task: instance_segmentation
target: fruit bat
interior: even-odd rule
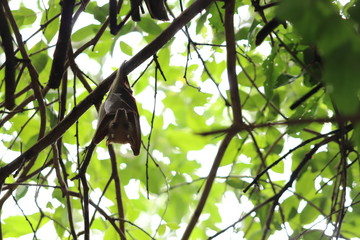
[[[115,143],[125,144],[129,142],[135,156],[139,155],[141,143],[141,133],[139,119],[139,115],[135,99],[132,95],[132,91],[126,75],[124,75],[123,70],[124,62],[119,69],[115,78],[110,88],[109,93],[106,99],[102,104],[100,108],[98,125],[93,139],[93,143],[97,144],[107,137],[106,144]]]

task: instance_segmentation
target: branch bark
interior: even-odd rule
[[[11,34],[7,19],[6,19],[4,10],[0,2],[0,34],[4,51],[6,57],[5,68],[5,102],[4,106],[10,111],[15,105],[14,97],[15,87],[15,70],[16,60],[12,40]]]
[[[125,222],[123,221],[122,220],[125,220],[124,209],[121,191],[121,186],[120,177],[118,172],[118,168],[116,156],[114,149],[112,145],[109,145],[108,147],[111,160],[112,172],[112,177],[114,181],[116,197],[116,201],[118,210],[119,218],[123,219],[119,221],[119,227],[121,231],[120,238],[122,240],[126,240],[125,232]]]
[[[238,85],[236,71],[236,51],[235,38],[233,16],[234,16],[235,2],[234,0],[230,0],[225,2],[225,22],[224,20],[226,42],[227,56],[227,70],[230,92],[231,103],[233,114],[233,125],[242,125],[242,116],[240,100],[239,95]]]
[[[69,46],[72,28],[72,16],[75,4],[75,0],[67,0],[61,2],[62,7],[61,20],[58,38],[56,45],[50,76],[48,84],[48,87],[56,89],[59,87],[63,73],[64,73],[64,67]]]
[[[196,208],[190,221],[181,239],[184,240],[190,239],[189,238],[197,222],[204,207],[211,190],[214,180],[216,176],[217,170],[219,168],[221,161],[230,142],[233,137],[236,133],[235,131],[230,131],[232,132],[227,133],[220,146],[211,169],[202,194]]]

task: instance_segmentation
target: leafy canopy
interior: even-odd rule
[[[360,225],[359,196],[359,111],[360,67],[359,3],[355,0],[343,5],[336,1],[316,0],[244,1],[165,1],[168,21],[155,20],[157,11],[163,14],[161,7],[152,8],[144,2],[140,11],[140,21],[134,21],[136,1],[0,1],[0,21],[1,43],[0,53],[1,105],[1,170],[1,233],[3,238],[24,238],[49,239],[49,232],[56,239],[92,238],[97,239],[275,239],[358,238]],[[95,149],[85,175],[75,178],[88,150],[97,125],[97,110],[115,77],[116,71],[126,59],[124,73],[128,76],[139,111],[142,134],[142,148],[139,156],[134,157],[128,144],[107,146],[104,140]],[[115,11],[116,25],[109,26]]]

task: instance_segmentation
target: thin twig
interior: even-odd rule
[[[188,225],[181,239],[184,240],[190,239],[189,238],[197,222],[204,207],[211,190],[216,174],[226,150],[231,140],[236,133],[234,132],[229,132],[222,141],[215,158],[209,174],[208,173],[208,178],[204,187],[204,189],[199,201]]]
[[[116,156],[114,149],[112,145],[108,145],[108,149],[109,151],[112,169],[112,179],[114,180],[115,186],[116,199],[119,217],[121,219],[125,219],[124,212],[123,202],[122,198],[121,189],[120,176],[119,176],[117,163]],[[126,240],[125,231],[125,226],[124,221],[120,221],[119,223],[120,231],[120,236],[121,240]]]

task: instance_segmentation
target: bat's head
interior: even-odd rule
[[[112,143],[119,143],[121,144],[130,143],[130,135],[131,137],[132,128],[131,124],[128,119],[127,112],[123,109],[118,109],[113,119],[109,124],[107,144]]]
[[[114,143],[119,143],[121,144],[130,143],[132,149],[135,156],[139,155],[141,139],[139,139],[140,132],[138,134],[139,129],[136,125],[135,118],[136,112],[129,112],[121,108],[117,110],[117,111],[114,117],[110,122],[108,128],[108,133],[107,144]]]

